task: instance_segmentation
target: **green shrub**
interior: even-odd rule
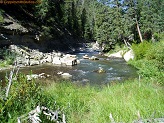
[[[27,81],[27,79],[24,75],[20,74],[16,77],[17,76],[12,77],[16,79],[13,79],[12,84],[10,88],[9,95],[6,99],[5,96],[5,88],[1,88],[2,92],[0,94],[0,121],[4,123],[9,122],[16,122],[17,118],[17,117],[29,112],[30,111],[35,108],[39,103],[39,101],[42,96],[41,95],[41,91],[40,86],[39,86],[33,81]],[[5,84],[8,85],[8,83]]]
[[[149,51],[150,52],[146,52],[145,56],[147,60],[153,60],[157,67],[159,67],[159,69],[164,70],[164,40],[156,43],[153,43],[153,45]]]
[[[0,9],[0,22],[1,24],[4,20],[2,14],[3,14],[3,10]]]
[[[133,45],[133,47],[132,47],[136,56],[136,59],[133,61],[128,62],[134,66],[139,69],[138,73],[144,77],[154,79],[156,82],[162,84],[160,85],[164,85],[164,80],[163,82],[164,74],[164,41],[160,41],[160,42],[153,43],[145,42],[144,44],[144,42],[137,45]]]
[[[137,44],[133,44],[132,47],[133,50],[135,55],[135,60],[139,60],[144,58],[146,53],[149,52],[150,48],[151,50],[152,44],[150,42],[144,41],[143,43]]]
[[[16,57],[16,53],[14,53],[9,50],[5,48],[3,49],[1,49],[0,52],[0,56],[4,58],[1,60],[0,61],[0,66],[3,66],[4,67],[8,65],[12,65]]]

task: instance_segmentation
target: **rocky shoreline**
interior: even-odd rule
[[[53,51],[48,53],[44,53],[39,51],[40,50],[30,49],[27,47],[20,45],[10,45],[9,48],[11,51],[12,52],[17,54],[15,59],[14,64],[21,67],[28,66],[40,65],[46,63],[51,63],[55,65],[59,65],[72,66],[79,64],[81,62],[77,59],[76,55],[67,54],[60,52]]]

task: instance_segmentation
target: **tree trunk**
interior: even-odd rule
[[[143,43],[142,35],[140,31],[140,30],[137,19],[136,20],[137,28],[139,35],[141,43],[142,41]]]

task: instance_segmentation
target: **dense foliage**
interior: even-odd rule
[[[77,38],[81,38],[94,40],[105,46],[105,50],[111,49],[113,45],[117,44],[121,44],[127,42],[131,43],[135,41],[139,42],[139,36],[138,31],[140,31],[143,39],[148,40],[158,40],[159,34],[163,32],[164,16],[164,0],[158,0],[157,1],[151,0],[130,0],[132,1],[126,0],[98,0],[100,1],[94,0],[62,0],[56,1],[46,0],[42,0],[41,4],[36,6],[37,10],[36,15],[40,21],[44,22],[44,25],[42,27],[45,33],[51,35],[55,32],[61,36],[65,34],[64,31],[71,35]],[[136,29],[138,25],[139,30]],[[61,25],[58,27],[55,25]]]
[[[130,60],[130,64],[134,65],[135,67],[139,69],[139,75],[142,75],[140,76],[153,79],[159,84],[164,85],[164,80],[163,82],[164,74],[164,44],[164,40],[159,41],[161,42],[154,43],[146,42],[146,41],[142,43],[138,44],[133,44],[132,47],[133,50],[135,55],[135,60],[131,61]]]
[[[28,28],[33,25],[38,25],[31,28],[33,28],[34,32],[38,32],[47,39],[52,38],[58,39],[62,37],[67,37],[69,36],[75,38],[88,40],[97,41],[102,45],[105,51],[109,50],[115,46],[115,44],[121,44],[129,42],[130,44],[136,42],[140,42],[143,40],[151,40],[155,41],[159,40],[160,36],[159,35],[164,32],[164,27],[163,29],[164,21],[164,0],[103,0],[57,0],[41,0],[41,4],[27,5],[5,5],[1,8],[11,13],[14,13],[14,11],[10,11],[11,7],[15,10],[15,17],[17,16],[18,20],[25,19],[20,23],[27,25],[25,23],[29,22]],[[2,9],[0,12],[0,21],[3,21],[1,14]],[[16,13],[22,13],[22,16],[20,16]]]
[[[9,65],[12,65],[16,57],[16,53],[11,52],[11,51],[6,48],[2,48],[4,49],[0,49],[0,67],[5,67]]]
[[[3,12],[0,8],[0,25],[3,21],[3,19],[2,12]]]

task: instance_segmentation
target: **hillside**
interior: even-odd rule
[[[73,38],[69,33],[65,31],[61,28],[60,24],[56,23],[55,26],[58,31],[54,32],[52,36],[48,36],[43,32],[46,31],[42,28],[41,28],[44,23],[45,22],[42,22],[33,14],[34,12],[33,8],[27,7],[29,6],[13,5],[3,5],[2,7],[1,5],[1,10],[2,14],[1,15],[3,19],[3,20],[0,24],[0,38],[1,42],[0,43],[0,47],[8,46],[12,44],[20,45],[24,45],[29,47],[30,48],[38,49],[43,51],[54,50],[70,50],[77,42],[78,36],[77,39]],[[61,33],[62,33],[62,35],[58,34]],[[55,36],[58,35],[58,37]]]

